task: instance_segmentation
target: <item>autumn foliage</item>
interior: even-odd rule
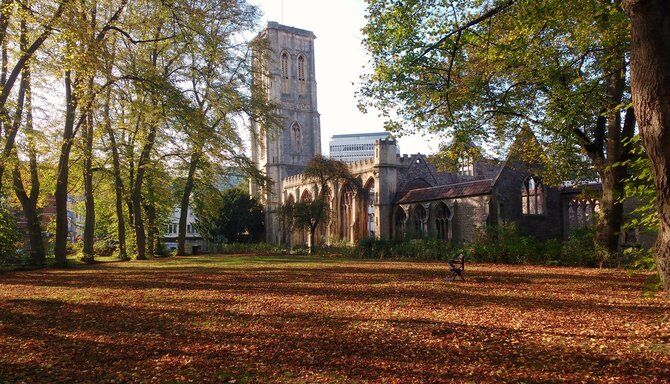
[[[343,261],[305,257],[211,256],[106,264],[77,269],[9,273],[0,276],[0,382],[53,383],[510,383],[665,383],[670,379],[670,303],[665,293],[647,299],[641,296],[647,275],[630,276],[624,271],[485,264],[466,265],[466,282],[448,283],[446,263]]]

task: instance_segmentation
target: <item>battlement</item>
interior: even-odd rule
[[[282,182],[283,187],[291,187],[298,186],[304,184],[304,174],[300,173],[302,174],[298,174],[284,178]]]
[[[271,29],[278,30],[290,33],[290,34],[299,35],[310,38],[315,39],[316,37],[312,31],[310,31],[294,27],[283,25],[277,22],[273,21],[268,21],[266,29],[270,30]]]

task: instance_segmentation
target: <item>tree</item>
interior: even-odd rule
[[[524,124],[532,127],[540,139],[554,143],[551,159],[569,159],[577,154],[588,158],[602,182],[603,190],[596,242],[608,252],[616,252],[624,210],[619,198],[623,192],[626,167],[612,167],[627,160],[630,155],[621,143],[633,136],[635,124],[627,83],[628,70],[626,57],[629,47],[629,22],[618,1],[541,0],[537,1],[507,0],[481,1],[398,2],[387,0],[369,0],[365,44],[372,55],[373,67],[360,92],[363,108],[372,106],[384,111],[389,119],[388,129],[401,129],[400,120],[413,122],[410,128],[450,134],[455,140],[508,143]],[[584,173],[562,166],[556,168],[567,171],[565,177]],[[580,162],[560,161],[561,165]]]
[[[670,55],[670,4],[663,0],[626,0],[624,5],[631,20],[632,45],[630,57],[632,98],[643,143],[651,164],[656,192],[659,226],[657,242],[654,253],[662,284],[666,290],[670,290]]]
[[[97,59],[100,46],[109,32],[113,30],[129,0],[121,0],[113,5],[107,4],[111,16],[100,25],[95,22],[99,4],[95,2],[89,4],[83,0],[75,1],[65,14],[68,34],[61,57],[64,63],[64,103],[66,108],[57,171],[55,192],[56,218],[56,229],[54,251],[57,266],[66,266],[68,226],[67,208],[70,162],[70,156],[75,137],[82,126],[86,126],[87,148],[89,144],[88,136],[92,134],[92,126],[91,111],[100,88],[95,84],[95,79],[102,67]],[[88,183],[92,180],[91,163],[87,163],[84,168],[87,187],[87,212],[85,246],[84,259],[89,260],[92,255],[94,218],[93,211],[92,186]]]
[[[199,218],[198,229],[202,234],[210,240],[218,243],[227,242],[235,242],[246,238],[247,241],[255,241],[263,235],[264,229],[264,214],[263,209],[257,199],[251,197],[247,191],[241,188],[231,188],[220,193],[221,198],[220,205],[216,216],[208,220],[206,215],[199,214],[200,211],[212,209],[211,201],[204,204],[200,203],[196,204],[196,212]],[[210,191],[207,195],[214,195]]]
[[[315,196],[305,201],[296,202],[293,207],[289,207],[293,220],[293,224],[301,228],[306,228],[309,232],[309,243],[310,253],[314,252],[316,245],[315,239],[317,230],[320,224],[325,223],[329,221],[331,211],[329,198],[332,194],[332,186],[340,184],[345,185],[351,185],[362,188],[359,182],[354,178],[346,164],[340,161],[317,155],[308,162],[303,176],[305,181],[316,184]]]

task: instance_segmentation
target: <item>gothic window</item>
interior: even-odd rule
[[[573,198],[568,205],[568,226],[571,231],[577,228],[588,227],[595,225],[597,216],[599,212],[599,203],[597,200]]]
[[[298,58],[298,80],[303,82],[306,80],[305,73],[305,58],[303,55],[299,55]]]
[[[427,217],[427,213],[425,209],[422,205],[417,205],[414,210],[413,215],[414,232],[417,236],[421,237],[425,234],[426,230]]]
[[[539,178],[535,176],[530,176],[524,181],[521,192],[522,200],[522,213],[525,215],[539,215],[544,214],[544,197],[542,184]]]
[[[291,143],[292,149],[296,152],[300,152],[301,150],[301,142],[302,140],[300,127],[298,123],[294,122],[291,127],[290,133],[291,135]]]
[[[289,56],[287,52],[283,52],[281,56],[281,75],[282,79],[288,79],[289,77]]]
[[[402,208],[398,207],[396,212],[395,219],[395,234],[394,232],[396,240],[397,239],[401,239],[404,237],[406,217],[405,211]]]
[[[376,233],[375,203],[376,197],[375,189],[374,184],[374,179],[370,178],[367,182],[365,188],[367,191],[366,199],[367,221],[367,237],[375,237]]]
[[[474,163],[473,158],[468,156],[463,158],[459,159],[458,164],[458,174],[464,176],[474,176]]]
[[[435,226],[437,233],[437,238],[444,241],[449,240],[449,234],[448,230],[450,213],[447,205],[443,203],[439,203],[435,213]]]

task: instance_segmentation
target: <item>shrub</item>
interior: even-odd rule
[[[231,243],[229,244],[220,244],[214,247],[216,253],[225,254],[248,254],[267,255],[286,254],[287,252],[284,248],[279,245],[277,245],[266,243]]]
[[[0,206],[0,259],[12,260],[17,257],[17,244],[21,239],[21,235],[16,225],[14,218],[8,210]]]
[[[112,241],[104,239],[105,240],[99,240],[94,243],[94,254],[98,256],[112,256],[116,249],[116,245]]]
[[[579,228],[572,231],[567,239],[563,244],[561,253],[560,264],[570,266],[582,266],[595,267],[600,265],[601,263],[596,253],[596,249],[594,243],[594,236],[595,232],[594,228]]]
[[[515,223],[503,223],[496,226],[486,227],[479,232],[475,241],[470,247],[475,260],[485,262],[517,264],[526,263],[546,263],[546,258],[544,252],[543,243],[530,236],[522,235]]]
[[[402,241],[395,241],[383,239],[365,238],[360,240],[355,249],[357,254],[360,258],[371,259],[403,259],[426,260],[446,260],[450,259],[462,249],[451,243],[435,239],[414,239]]]

